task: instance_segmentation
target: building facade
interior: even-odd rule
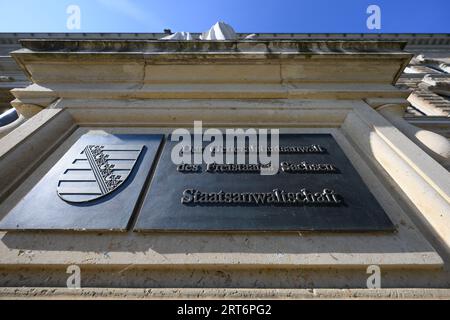
[[[390,297],[448,297],[450,293],[450,215],[448,71],[450,40],[449,35],[349,35],[255,34],[251,40],[215,41],[162,41],[159,34],[35,35],[2,35],[3,100],[10,100],[21,117],[3,132],[0,147],[0,226],[2,237],[0,243],[0,291],[3,296],[78,296],[83,295],[151,297]],[[202,121],[204,128],[257,128],[280,129],[281,160],[303,166],[294,173],[284,171],[265,177],[247,171],[231,173],[185,172],[170,161],[170,134],[177,128],[192,128],[195,121]],[[80,268],[81,290],[68,290],[68,268]],[[325,167],[333,173],[311,173]],[[113,170],[122,170],[119,177],[111,175]],[[226,201],[227,192],[237,200]],[[308,193],[314,187],[322,194]],[[255,200],[262,195],[273,200]]]

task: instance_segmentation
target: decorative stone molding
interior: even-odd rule
[[[445,63],[440,63],[438,67],[443,71],[447,73],[450,73],[450,65]]]
[[[438,46],[443,47],[450,45],[450,34],[423,34],[405,33],[393,34],[371,33],[361,34],[363,33],[250,33],[237,33],[238,38],[242,39],[251,36],[258,39],[286,39],[307,40],[312,39],[333,40],[337,39],[342,40],[380,40],[403,41],[408,41],[409,46],[420,47],[434,47]],[[167,34],[159,31],[158,33],[4,33],[0,34],[0,45],[9,45],[16,44],[19,39],[37,39],[41,38],[60,39],[101,39],[105,40],[124,39],[140,40],[159,39]],[[198,38],[202,33],[191,32],[192,36]]]
[[[427,89],[431,91],[440,95],[446,96],[450,96],[450,77],[434,77],[430,75],[427,75],[423,78],[422,82],[427,86]],[[442,102],[440,103],[443,105],[447,104],[449,112],[450,112],[450,101],[444,100],[446,99],[441,98]]]
[[[109,299],[210,299],[306,299],[378,299],[382,300],[389,299],[412,299],[416,300],[431,299],[450,299],[450,289],[403,288],[369,289],[283,289],[227,288],[169,288],[150,288],[146,289],[140,288],[88,288],[72,289],[56,287],[5,287],[0,289],[0,295],[1,299],[42,299],[46,300],[63,299],[78,299],[87,300],[96,299],[100,300]]]
[[[446,100],[434,92],[434,90],[430,90],[418,89],[412,93],[408,99],[410,103],[425,114],[435,116],[450,116],[450,102]]]
[[[355,99],[384,96],[402,97],[410,93],[393,86],[413,55],[403,52],[404,42],[322,41],[155,41],[91,40],[77,41],[48,40],[22,40],[24,48],[11,54],[33,81],[32,86],[12,90],[13,95],[23,102],[40,105],[36,98],[48,98],[77,99],[81,97],[92,99],[169,99],[179,98],[212,99],[232,98],[245,99]],[[372,70],[368,78],[367,69]]]
[[[12,101],[11,100],[11,104],[16,110],[19,115],[19,118],[6,126],[0,128],[0,139],[18,127],[26,121],[50,105],[57,100],[53,97],[47,97],[39,98],[35,97],[30,100],[34,103],[28,102],[29,99],[23,99],[26,101],[23,101],[17,98]]]
[[[398,88],[413,90],[412,91],[411,95],[407,98],[413,108],[420,112],[420,114],[428,116],[450,116],[450,101],[443,96],[450,96],[450,78],[444,74],[434,74],[418,73],[406,74],[404,73],[397,83]]]
[[[441,70],[442,72],[449,73],[450,71],[450,66],[446,63],[438,59],[433,59],[427,58],[422,55],[419,55],[417,58],[418,61],[422,64],[426,66],[428,66]]]
[[[374,108],[403,133],[419,146],[427,153],[437,161],[447,168],[450,164],[450,141],[444,137],[433,132],[419,128],[409,123],[403,118],[405,111],[405,106],[401,104],[391,103],[378,106]]]

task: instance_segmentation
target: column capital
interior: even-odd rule
[[[397,114],[398,116],[402,116],[402,118],[405,112],[406,108],[406,107],[400,104],[385,104],[381,105],[374,109],[381,113],[386,112],[393,112]]]
[[[379,99],[371,104],[367,100],[366,102],[376,110],[387,120],[420,147],[420,148],[445,167],[450,166],[450,141],[444,137],[433,132],[416,127],[407,122],[403,117],[407,104],[400,102],[388,101],[384,99]]]

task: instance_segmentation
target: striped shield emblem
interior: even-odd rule
[[[130,175],[143,149],[144,145],[87,145],[65,170],[58,181],[57,192],[62,199],[68,202],[80,203],[95,200],[111,193],[122,185]]]

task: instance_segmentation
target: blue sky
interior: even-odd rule
[[[450,0],[284,0],[225,0],[219,1],[211,0],[88,0],[0,0],[0,32],[161,32],[165,28],[169,28],[173,31],[203,32],[218,20],[224,21],[232,25],[236,32],[252,32],[341,33],[345,32],[362,33],[380,32],[385,33],[450,33]],[[366,25],[367,16],[366,9],[371,3],[381,7],[381,30],[369,30]],[[77,30],[69,30],[66,25],[68,15],[65,11],[69,5],[78,5],[81,11],[81,28]]]

